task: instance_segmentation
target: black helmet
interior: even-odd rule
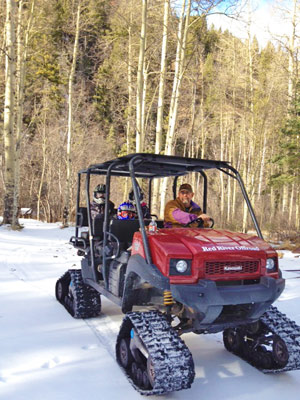
[[[142,201],[144,197],[143,193],[138,185],[137,190],[138,188],[138,194],[140,202],[142,202]],[[129,200],[132,202],[136,201],[135,200],[134,192],[132,188],[131,191],[129,193]]]
[[[94,192],[102,193],[105,193],[106,191],[106,185],[104,184],[99,184],[95,187]]]
[[[98,184],[95,188],[94,190],[93,199],[97,204],[104,204],[105,202],[106,185],[104,184]]]

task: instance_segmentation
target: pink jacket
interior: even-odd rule
[[[194,221],[203,213],[201,209],[195,202],[191,201],[190,208],[186,209],[185,205],[177,198],[168,202],[165,207],[164,216],[164,225],[166,228],[175,227],[181,227],[186,224],[190,222]],[[196,223],[189,226],[193,227],[197,226]]]

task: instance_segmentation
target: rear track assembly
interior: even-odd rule
[[[226,329],[223,334],[223,338],[226,349],[239,356],[264,373],[277,373],[287,371],[300,369],[300,328],[295,322],[290,320],[286,315],[282,313],[275,307],[271,306],[263,315],[256,325],[248,325],[233,329]]]
[[[57,300],[59,301],[74,318],[89,318],[98,316],[101,311],[101,301],[99,293],[91,287],[87,285],[85,285],[82,279],[81,270],[68,270],[56,283],[56,289],[55,291]]]

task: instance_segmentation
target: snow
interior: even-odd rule
[[[90,400],[119,399],[140,399],[141,397],[131,386],[116,363],[114,353],[115,340],[122,318],[122,314],[117,306],[102,297],[102,314],[97,318],[86,320],[74,320],[55,299],[54,289],[56,280],[68,269],[80,267],[80,259],[68,241],[74,230],[73,228],[60,229],[59,224],[48,224],[28,219],[20,220],[26,227],[21,231],[13,231],[4,226],[0,227],[0,400],[81,400],[85,398]],[[196,377],[191,389],[166,395],[166,399],[195,399],[252,400],[254,394],[257,399],[271,400],[294,399],[299,398],[300,371],[293,371],[286,373],[265,375],[225,350],[223,346],[221,334],[203,335],[188,334],[182,337],[192,352],[195,364]],[[286,282],[286,289],[275,305],[300,325],[300,255],[285,251],[280,263]]]

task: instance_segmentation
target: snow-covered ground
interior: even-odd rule
[[[131,386],[123,375],[114,358],[115,340],[122,317],[120,309],[102,297],[102,314],[97,318],[89,320],[74,320],[55,299],[54,290],[56,280],[68,269],[79,266],[79,258],[68,241],[74,229],[60,229],[58,224],[48,224],[30,220],[20,220],[26,226],[20,233],[0,226],[0,400],[62,400],[140,399],[141,397]],[[296,371],[274,375],[265,375],[225,350],[223,346],[221,334],[209,335],[199,335],[189,334],[182,337],[192,352],[195,364],[196,377],[191,389],[166,395],[166,399],[179,399],[250,400],[254,398],[267,400],[298,399],[300,386],[300,371]],[[286,281],[286,289],[276,305],[283,312],[300,325],[300,255],[284,252],[284,257],[279,261]]]

